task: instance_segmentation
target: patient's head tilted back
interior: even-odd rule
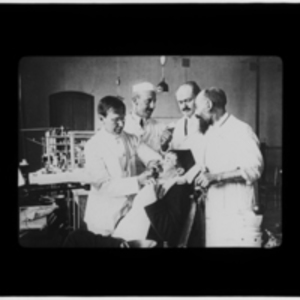
[[[166,179],[170,178],[184,175],[188,170],[195,165],[195,161],[192,152],[189,150],[170,150],[165,156],[165,157],[162,163],[162,172],[160,177]]]

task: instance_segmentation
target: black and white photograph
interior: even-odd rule
[[[272,248],[280,247],[282,242],[282,106],[284,61],[278,56],[214,55],[162,55],[110,56],[25,56],[20,60],[18,76],[19,158],[18,173],[19,245],[24,248]]]

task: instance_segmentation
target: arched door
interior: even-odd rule
[[[63,126],[66,130],[80,130],[94,131],[94,96],[83,92],[73,91],[64,91],[49,95],[50,121],[50,127],[59,127]]]

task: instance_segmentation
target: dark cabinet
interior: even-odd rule
[[[94,131],[94,96],[86,93],[74,91],[64,91],[49,95],[50,121],[50,127],[59,127],[63,126],[66,130],[80,130]]]

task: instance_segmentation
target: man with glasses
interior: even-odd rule
[[[195,100],[197,96],[201,90],[197,83],[193,81],[188,81],[179,87],[176,93],[176,99],[181,112],[183,116],[175,125],[173,133],[168,130],[165,131],[161,139],[162,150],[173,149],[187,149],[186,143],[192,135],[199,132],[199,123],[198,119],[194,116],[195,108]]]

